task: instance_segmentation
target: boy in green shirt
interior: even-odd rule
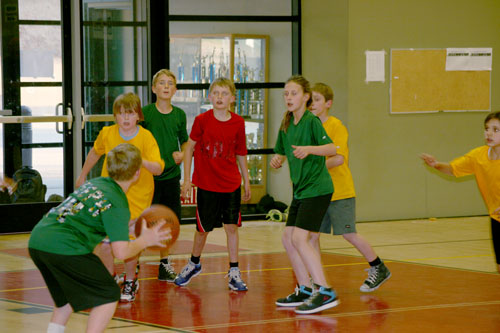
[[[130,214],[126,195],[127,189],[139,178],[142,159],[140,151],[133,145],[124,143],[119,145],[110,151],[107,156],[107,167],[110,177],[99,177],[86,182],[70,195],[58,206],[51,209],[33,229],[29,242],[29,254],[42,275],[55,304],[55,306],[47,332],[64,332],[65,326],[72,312],[91,309],[88,321],[87,331],[103,332],[115,311],[117,303],[120,298],[120,289],[102,262],[92,251],[108,235],[115,257],[123,260],[137,255],[145,248],[151,246],[164,246],[162,242],[171,237],[169,232],[159,230],[164,222],[149,229],[143,224],[142,235],[130,243],[128,225]]]
[[[159,146],[161,156],[165,163],[165,166],[162,174],[154,177],[154,189],[153,204],[162,204],[167,206],[175,212],[180,222],[181,219],[180,183],[181,173],[179,165],[183,160],[184,156],[184,152],[188,138],[186,122],[186,115],[183,110],[171,104],[171,100],[176,91],[176,77],[169,69],[162,69],[153,76],[152,90],[156,96],[156,102],[143,107],[144,120],[143,126],[151,132],[155,138]],[[160,251],[160,261],[158,279],[162,281],[173,282],[177,276],[168,257],[169,253],[167,249]]]

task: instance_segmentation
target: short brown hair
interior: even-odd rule
[[[333,101],[334,97],[334,95],[333,91],[331,87],[323,83],[315,83],[311,90],[314,92],[320,93],[325,99],[325,101],[329,101],[329,100]]]
[[[108,152],[106,165],[109,176],[117,181],[126,181],[132,179],[137,171],[142,167],[142,158],[140,150],[134,145],[127,143],[122,143],[117,146]]]
[[[130,91],[129,93],[125,93],[118,96],[115,100],[113,104],[113,113],[115,117],[121,112],[122,105],[125,110],[132,111],[138,114],[139,121],[145,120],[142,111],[140,97]]]
[[[171,77],[174,81],[175,86],[176,84],[176,77],[173,72],[172,72],[168,69],[161,69],[153,76],[152,85],[155,86],[159,78],[159,76],[164,75],[168,76],[166,77]]]
[[[209,93],[211,93],[215,86],[224,87],[228,87],[234,97],[236,94],[236,89],[234,83],[230,79],[222,77],[219,77],[212,82],[209,88]]]
[[[484,121],[484,125],[486,125],[490,120],[495,119],[499,120],[500,122],[500,111],[495,111],[488,114]]]

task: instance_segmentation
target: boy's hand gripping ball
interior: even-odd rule
[[[155,225],[158,221],[163,220],[166,222],[160,230],[170,229],[171,234],[171,238],[163,242],[167,246],[164,248],[156,246],[150,247],[147,249],[158,250],[163,250],[168,249],[174,244],[177,239],[179,235],[180,229],[179,221],[175,213],[171,209],[166,206],[159,204],[153,204],[152,206],[144,210],[140,217],[137,220],[135,227],[135,231],[136,237],[139,237],[142,229],[142,224],[143,218],[146,223],[148,228],[149,228]]]

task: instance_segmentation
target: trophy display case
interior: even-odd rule
[[[262,88],[253,88],[259,83],[268,82],[268,55],[269,35],[219,34],[197,34],[195,35],[170,35],[170,70],[176,74],[178,84],[209,84],[219,77],[224,77],[232,79],[237,84],[251,83],[252,88],[241,87],[236,90],[236,98],[232,111],[241,116],[245,119],[247,146],[248,150],[265,148],[267,143],[267,90]],[[208,89],[189,90],[179,89],[171,102],[185,111],[187,118],[188,134],[196,116],[213,108],[208,98]],[[250,203],[257,203],[266,192],[266,176],[267,162],[266,155],[259,155],[249,154],[247,157],[252,196]]]

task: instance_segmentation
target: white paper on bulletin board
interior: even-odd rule
[[[491,71],[492,67],[492,48],[446,48],[446,71]]]

